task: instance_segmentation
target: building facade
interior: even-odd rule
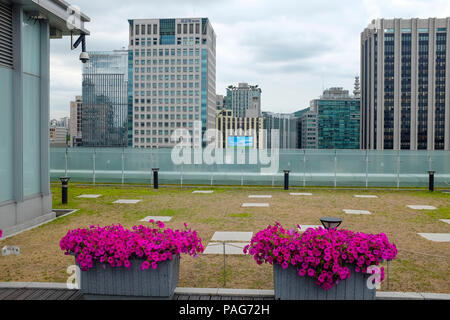
[[[69,133],[70,135],[69,146],[72,147],[82,146],[82,96],[76,96],[74,101],[70,101],[70,129]]]
[[[317,139],[316,143],[318,149],[360,149],[360,99],[349,95],[349,91],[340,87],[336,87],[324,90],[323,95],[318,99],[311,101],[311,109],[316,113],[316,125]]]
[[[68,129],[64,127],[57,125],[51,125],[50,128],[50,147],[66,147],[68,144],[67,137],[68,133]]]
[[[215,128],[216,106],[216,36],[208,18],[181,18],[177,19],[139,19],[129,20],[129,69],[130,79],[129,86],[132,109],[132,147],[149,148],[172,147],[178,142],[170,140],[173,131],[180,128],[188,130],[191,135],[196,135],[193,122],[201,121],[201,131],[202,136],[206,129]],[[202,144],[202,140],[193,142]]]
[[[317,142],[317,115],[314,107],[310,107],[303,110],[298,119],[300,136],[298,137],[299,143],[299,147],[302,149],[318,149]]]
[[[216,122],[216,148],[246,147],[251,149],[264,148],[263,144],[264,140],[263,131],[263,117],[257,117],[251,118],[233,117],[233,111],[223,108],[217,111]]]
[[[267,112],[262,112],[263,122],[264,129],[266,130],[267,142],[267,148],[271,148],[272,144],[272,136],[271,132],[275,129],[279,130],[279,149],[296,149],[298,144],[298,119],[292,114],[279,113]]]
[[[261,89],[256,85],[248,85],[248,83],[239,83],[238,86],[229,85],[227,89],[226,102],[226,108],[232,110],[236,117],[261,117]]]
[[[84,147],[126,147],[128,144],[128,50],[116,50],[112,51],[103,51],[89,52],[90,60],[83,65],[82,100],[82,115],[81,119],[82,123],[82,142]]]
[[[0,138],[0,226],[5,237],[56,217],[52,207],[52,199],[50,190],[49,157],[49,105],[50,85],[49,81],[50,67],[50,38],[90,33],[83,26],[90,19],[81,13],[79,25],[69,28],[68,20],[70,15],[69,5],[66,1],[52,0],[41,0],[39,1],[0,1]],[[66,39],[68,48],[71,40]]]
[[[217,110],[221,110],[226,107],[226,96],[216,94],[216,106]]]
[[[309,108],[304,108],[293,113],[293,114],[297,119],[297,149],[303,149],[302,144],[303,140],[302,142],[303,133],[302,135],[303,127],[303,120],[305,113],[309,111]]]
[[[448,76],[450,72],[450,42],[447,37],[450,26],[450,18],[436,19],[438,18],[420,19],[384,19],[374,20],[361,34],[361,147],[365,149],[450,150],[450,94]]]

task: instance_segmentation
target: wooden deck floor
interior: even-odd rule
[[[83,300],[83,295],[79,290],[59,289],[28,288],[27,288],[0,288],[0,300]],[[237,296],[206,295],[204,295],[174,294],[173,300],[273,300],[273,297]]]

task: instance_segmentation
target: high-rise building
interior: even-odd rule
[[[302,149],[360,149],[360,101],[358,97],[350,96],[348,90],[344,90],[340,87],[325,89],[320,99],[315,99],[310,102],[310,107],[296,112],[295,115],[299,117],[299,129],[300,135],[299,140],[299,147]],[[357,86],[355,82],[355,93]]]
[[[50,140],[50,147],[66,147],[67,143],[67,139],[68,129],[64,127],[56,125],[51,125],[49,134]]]
[[[216,106],[217,110],[221,110],[226,107],[226,95],[225,97],[222,95],[218,95],[217,93],[216,98]]]
[[[82,146],[82,96],[76,96],[74,101],[70,101],[70,137],[69,146],[72,147]]]
[[[128,145],[128,50],[115,50],[113,51],[101,51],[89,52],[90,60],[83,65],[82,102],[82,142],[84,147],[124,147]]]
[[[298,148],[303,149],[317,149],[317,115],[314,107],[309,107],[299,111],[295,113],[298,118],[298,133],[299,131],[298,140]]]
[[[272,130],[276,129],[279,130],[279,149],[296,149],[298,144],[298,139],[297,135],[298,131],[298,119],[292,114],[280,113],[266,112],[262,112],[262,116],[264,120],[263,124],[265,131],[266,129],[267,143],[266,141],[267,148],[271,148],[272,144]]]
[[[336,87],[324,90],[323,95],[318,99],[311,100],[311,109],[316,113],[316,125],[317,139],[316,143],[318,149],[360,149],[360,99],[349,95],[349,91],[339,87]]]
[[[373,20],[361,34],[361,147],[365,149],[397,149],[416,150],[427,149],[450,150],[450,94],[448,78],[450,71],[450,41],[448,41],[448,33],[450,29],[450,18],[436,19],[438,18],[415,19],[385,19]]]
[[[225,108],[217,111],[216,122],[216,147],[219,148],[243,147],[257,149],[264,148],[263,143],[264,139],[263,132],[263,117],[256,117],[252,118],[248,117],[243,118],[241,117],[233,117],[233,111]]]
[[[293,113],[293,114],[297,119],[297,144],[296,148],[299,149],[303,149],[302,144],[302,140],[303,134],[302,136],[303,126],[303,122],[304,114],[309,111],[309,108],[304,108]]]
[[[200,121],[202,134],[208,129],[215,127],[216,107],[216,36],[208,18],[179,18],[175,19],[139,19],[129,20],[129,64],[131,100],[132,108],[133,147],[173,147],[177,142],[170,139],[173,131],[180,128],[185,129],[195,136],[194,121]]]
[[[238,86],[231,85],[227,87],[226,104],[227,109],[231,109],[236,117],[257,117],[261,116],[261,89],[256,85],[248,85],[248,83],[239,83]]]

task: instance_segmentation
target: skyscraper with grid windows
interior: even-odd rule
[[[132,110],[132,119],[130,125],[132,129],[132,146],[140,148],[157,148],[174,146],[177,142],[170,139],[174,130],[182,128],[188,130],[191,135],[203,134],[205,130],[215,128],[216,104],[216,36],[208,18],[179,18],[175,19],[139,19],[129,20],[129,105]],[[201,123],[201,128],[196,129],[195,125],[196,121]],[[197,144],[202,141],[192,141]]]
[[[450,150],[450,94],[448,78],[450,74],[450,42],[447,38],[450,27],[450,18],[439,18],[415,19],[383,19],[375,20],[361,33],[361,147],[365,149]]]

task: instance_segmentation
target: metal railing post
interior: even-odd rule
[[[121,182],[123,187],[124,183],[124,148],[122,149],[121,160],[121,171],[122,169],[121,177]]]
[[[368,170],[369,160],[368,155],[368,151],[366,148],[366,188],[368,188]]]
[[[180,184],[180,188],[184,187],[183,186],[183,178],[184,168],[183,163],[181,169]]]
[[[94,147],[93,158],[93,183],[95,186],[96,178],[96,168],[95,170],[96,164],[95,162],[96,158],[96,152]]]
[[[335,148],[334,164],[334,188],[338,187],[337,186],[337,155],[336,150]]]
[[[303,156],[303,187],[307,186],[306,185],[306,150],[303,150],[304,155]]]
[[[224,279],[223,284],[224,282],[223,287],[227,286],[226,285],[226,258],[225,245],[225,241],[221,242],[223,243],[223,277]]]
[[[66,145],[65,154],[65,176],[67,176],[67,172],[68,168],[67,169],[68,163],[68,150]]]
[[[398,150],[397,151],[397,162],[396,160],[397,164],[397,188],[401,187],[400,186],[400,154]]]

